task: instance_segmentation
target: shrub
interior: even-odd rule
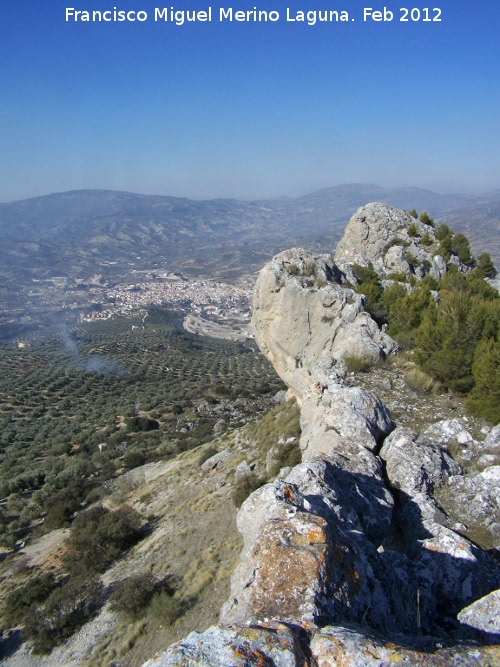
[[[408,235],[411,237],[415,237],[419,236],[419,233],[416,225],[413,222],[409,225],[408,230]]]
[[[166,590],[161,590],[154,593],[147,610],[148,615],[155,619],[158,619],[167,625],[173,624],[178,617],[182,615],[183,609],[181,602],[172,595],[172,593]]]
[[[268,470],[268,480],[271,481],[276,477],[282,468],[287,467],[293,467],[301,463],[302,457],[301,451],[297,440],[293,443],[283,443],[283,445],[279,451],[278,455]]]
[[[486,252],[479,254],[477,259],[476,266],[477,269],[482,272],[483,276],[490,278],[494,278],[496,275],[496,270],[490,255]]]
[[[265,482],[253,472],[250,473],[240,478],[235,484],[231,496],[236,507],[240,507],[249,495],[254,491],[261,487]]]
[[[370,361],[362,357],[355,355],[346,355],[342,358],[345,364],[348,372],[367,372],[373,366],[373,362]]]
[[[377,284],[379,279],[377,273],[374,269],[371,263],[367,267],[354,263],[351,267],[355,276],[357,281],[362,284],[372,282]]]
[[[418,219],[418,214],[415,208],[413,208],[408,212],[409,216],[416,219],[417,217]]]
[[[103,602],[102,593],[102,584],[97,581],[85,581],[70,579],[66,584],[55,589],[47,599],[42,609],[32,608],[25,618],[25,625],[22,634],[33,642],[33,652],[40,654],[49,653],[53,647],[59,644],[71,635],[95,615]]]
[[[408,281],[408,276],[402,271],[398,271],[400,272],[392,272],[387,275],[387,279],[390,280],[407,283],[406,282]]]
[[[481,341],[475,351],[472,369],[475,384],[467,399],[466,405],[473,415],[484,418],[496,425],[500,420],[500,342],[490,338]]]
[[[155,420],[145,416],[134,416],[126,419],[126,424],[128,432],[136,432],[158,430],[159,428],[159,423]]]
[[[420,240],[421,245],[425,246],[429,246],[432,245],[433,241],[432,237],[430,236],[429,232],[425,232],[422,236]]]
[[[420,222],[429,226],[434,227],[434,220],[429,216],[427,212],[424,211],[420,216]]]
[[[405,380],[407,386],[411,389],[428,393],[436,393],[441,389],[442,391],[442,386],[426,373],[417,368],[414,368],[406,375]]]
[[[411,266],[413,270],[418,267],[421,263],[416,256],[409,252],[406,252],[405,255],[406,259]]]
[[[488,308],[484,303],[462,292],[446,295],[441,301],[437,309],[428,309],[425,313],[420,326],[415,335],[416,346],[415,357],[418,364],[429,374],[450,389],[461,392],[467,392],[473,387],[472,365],[476,346],[491,325]]]
[[[63,564],[70,573],[80,575],[87,578],[105,570],[119,557],[122,552],[137,542],[140,536],[140,517],[137,512],[127,507],[111,512],[103,507],[95,507],[79,514],[74,521],[70,536],[67,541],[68,548],[63,557]]]
[[[57,585],[53,573],[43,573],[32,578],[9,593],[6,598],[3,614],[3,620],[10,627],[14,627],[23,623],[24,618],[29,611],[43,602],[50,594]]]
[[[126,469],[130,470],[143,465],[146,461],[146,458],[143,452],[136,450],[132,450],[125,453],[123,462]]]
[[[458,233],[452,237],[451,245],[451,249],[453,253],[457,256],[461,263],[467,265],[472,265],[474,261],[472,255],[469,242],[466,236],[462,233]]]
[[[133,619],[139,618],[150,602],[155,589],[155,579],[150,573],[141,573],[127,578],[117,583],[109,599],[111,610],[117,613],[121,613]]]

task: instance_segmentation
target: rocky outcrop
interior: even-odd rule
[[[475,665],[486,667],[497,665],[500,658],[500,648],[496,646],[463,645],[443,646],[443,642],[417,640],[401,642],[402,637],[393,637],[393,641],[375,636],[355,627],[326,627],[309,636],[300,626],[273,621],[244,627],[240,626],[213,627],[202,633],[193,632],[185,639],[146,663],[144,667],[338,667],[402,667],[442,667],[447,665],[455,667],[468,667]]]
[[[309,459],[319,453],[328,453],[335,449],[359,458],[360,472],[369,474],[375,470],[365,450],[374,450],[380,441],[393,427],[388,411],[374,394],[355,387],[346,387],[343,383],[345,372],[343,357],[354,355],[366,360],[375,361],[398,349],[396,343],[382,331],[363,308],[363,297],[342,283],[342,274],[328,256],[315,256],[301,249],[293,249],[277,255],[261,272],[255,286],[253,317],[252,321],[259,346],[273,364],[280,376],[293,392],[302,408],[301,417],[302,436],[301,442],[304,458]]]
[[[363,309],[363,299],[346,282],[346,274],[327,256],[315,256],[296,248],[278,255],[261,270],[255,289],[253,323],[257,342],[300,403],[302,464],[281,471],[279,479],[258,489],[243,503],[236,521],[245,544],[231,582],[231,595],[221,610],[220,626],[190,636],[147,665],[264,665],[301,666],[407,664],[456,666],[474,664],[487,666],[500,658],[498,648],[462,643],[495,638],[483,626],[469,622],[465,609],[500,587],[500,570],[494,558],[457,532],[434,498],[437,492],[462,478],[461,469],[448,453],[447,439],[467,446],[470,436],[457,424],[442,424],[422,435],[395,426],[387,409],[374,393],[346,384],[346,356],[353,355],[373,361],[393,352],[397,347]],[[397,235],[407,235],[408,224],[425,227],[402,212],[373,203],[355,214],[337,254],[354,258],[351,246],[382,273],[389,270],[386,260],[379,260]],[[496,465],[481,472],[496,479]],[[491,610],[496,603],[496,598],[482,607]]]
[[[418,243],[426,233],[430,242],[435,242],[434,227],[422,223],[405,212],[382,203],[370,203],[358,209],[348,224],[343,237],[337,246],[335,254],[335,262],[343,269],[355,263],[365,266],[371,263],[380,276],[384,277],[392,273],[403,273],[407,275],[414,273],[418,280],[428,273],[437,279],[446,272],[446,264],[442,257],[423,248]],[[408,234],[410,226],[412,226],[413,235]]]
[[[374,361],[396,350],[397,346],[391,338],[382,332],[363,307],[364,297],[343,284],[343,275],[328,255],[315,256],[304,250],[295,248],[281,253],[265,266],[260,273],[255,287],[252,322],[259,347],[270,360],[285,383],[292,388],[299,401],[311,383],[313,369],[326,359],[338,362],[343,356],[354,355],[367,360]]]

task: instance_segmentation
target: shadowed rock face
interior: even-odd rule
[[[231,583],[231,595],[220,613],[221,626],[191,635],[158,658],[154,665],[213,665],[352,666],[390,664],[458,666],[473,664],[487,666],[500,659],[498,647],[453,645],[454,640],[484,639],[489,626],[483,615],[499,612],[499,596],[490,595],[479,611],[464,612],[457,621],[459,611],[500,587],[500,569],[491,556],[451,529],[432,496],[434,489],[461,475],[460,467],[452,460],[442,442],[432,441],[432,430],[423,437],[394,425],[385,406],[374,393],[345,385],[344,355],[354,354],[373,361],[394,351],[396,346],[363,309],[363,298],[346,285],[341,271],[328,256],[314,256],[297,248],[278,255],[261,270],[255,289],[253,322],[257,342],[301,405],[301,445],[303,462],[294,468],[281,470],[281,478],[258,489],[243,503],[236,522],[245,544]],[[414,221],[403,212],[375,204],[365,207],[370,215],[358,212],[341,251],[347,253],[349,239],[367,251],[381,252],[383,243]],[[425,637],[441,637],[441,645]]]

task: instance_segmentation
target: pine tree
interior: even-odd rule
[[[472,370],[475,384],[469,395],[466,403],[467,407],[473,415],[484,418],[495,424],[500,423],[500,342],[493,339],[484,339],[478,345],[475,352]]]
[[[496,270],[492,260],[490,254],[485,251],[478,256],[476,264],[476,268],[481,271],[484,275],[484,277],[490,278],[494,278],[496,275]]]

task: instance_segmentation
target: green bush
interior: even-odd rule
[[[472,365],[476,346],[491,327],[491,321],[489,321],[490,309],[486,302],[480,301],[463,292],[457,292],[443,298],[438,308],[426,310],[420,326],[415,335],[416,348],[415,353],[415,360],[426,372],[450,389],[460,392],[468,392],[474,384]]]
[[[430,236],[429,232],[425,232],[422,236],[420,240],[421,245],[425,246],[429,246],[432,245],[433,241],[432,237]]]
[[[102,583],[95,581],[83,581],[71,579],[65,584],[55,589],[46,600],[42,609],[32,607],[24,619],[23,636],[33,642],[33,653],[38,654],[47,654],[56,646],[65,640],[95,615],[104,602],[102,595]]]
[[[157,430],[159,429],[159,423],[155,420],[145,416],[134,416],[126,419],[126,424],[128,432],[137,432]]]
[[[42,573],[33,577],[13,590],[7,595],[4,606],[3,615],[3,620],[7,626],[12,628],[22,624],[27,613],[33,608],[41,604],[53,591],[57,584],[53,573]]]
[[[140,451],[136,450],[126,451],[126,453],[124,456],[123,462],[126,469],[130,470],[140,466],[144,465],[146,461],[146,457],[144,453]]]
[[[103,507],[95,507],[79,514],[74,521],[70,535],[67,541],[67,549],[63,556],[63,565],[73,575],[77,575],[87,578],[105,570],[119,557],[121,553],[137,542],[141,535],[140,530],[141,520],[139,514],[128,507],[124,507],[112,512]]]
[[[155,590],[155,579],[150,573],[141,573],[127,578],[115,584],[114,589],[109,599],[111,611],[123,614],[133,619],[139,618],[148,606]]]
[[[419,232],[416,225],[413,222],[409,225],[408,230],[408,235],[411,237],[415,237],[419,236]]]
[[[398,271],[400,272],[392,272],[387,275],[387,279],[404,283],[408,282],[408,276],[402,271]]]
[[[473,415],[484,418],[496,425],[500,420],[500,342],[490,338],[481,340],[475,351],[472,369],[475,384],[466,401],[467,407]]]
[[[440,225],[436,228],[435,234],[436,238],[440,241],[442,241],[445,237],[452,236],[453,234],[449,227],[445,224],[444,223]]]
[[[474,262],[469,242],[466,236],[462,233],[458,233],[452,237],[451,245],[451,249],[454,255],[456,255],[462,264],[468,265],[472,265]]]
[[[489,253],[485,252],[478,256],[476,264],[476,268],[482,273],[484,277],[490,278],[494,278],[497,273],[493,262]]]
[[[420,216],[420,222],[429,226],[434,227],[434,220],[429,216],[427,212],[424,211]]]

